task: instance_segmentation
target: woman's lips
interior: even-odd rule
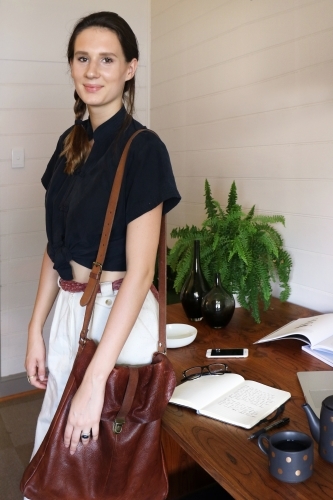
[[[84,84],[84,87],[87,92],[94,93],[98,91],[103,87],[99,85],[90,85]]]

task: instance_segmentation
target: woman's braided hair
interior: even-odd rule
[[[67,57],[69,64],[73,61],[75,41],[77,37],[83,30],[93,27],[97,27],[109,29],[117,35],[123,51],[126,61],[129,62],[133,59],[139,59],[138,43],[135,34],[125,20],[115,13],[106,11],[95,13],[80,19],[74,28],[68,44]],[[78,166],[86,160],[90,150],[89,139],[85,129],[81,124],[86,111],[86,105],[75,90],[74,95],[75,102],[74,106],[75,120],[75,125],[65,139],[64,144],[64,148],[61,154],[66,157],[66,162],[65,173],[72,174]],[[125,130],[132,119],[134,112],[135,88],[135,75],[131,79],[125,82],[123,93],[123,99],[127,113],[121,131]]]

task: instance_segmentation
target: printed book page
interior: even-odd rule
[[[317,350],[311,349],[310,345],[305,345],[301,347],[304,351],[332,367],[333,367],[333,352],[325,350]]]
[[[201,409],[199,413],[206,416],[248,429],[252,428],[255,425],[262,419],[269,415],[291,397],[291,393],[284,391],[252,381],[245,381],[235,389],[230,391],[205,407]]]
[[[291,322],[277,330],[257,341],[255,344],[286,338],[293,339],[297,339],[311,345],[311,348],[320,350],[323,349],[333,352],[333,313],[329,313],[307,318],[301,318]]]
[[[244,379],[241,375],[229,373],[222,375],[209,375],[185,382],[176,387],[170,401],[172,403],[177,404],[199,410],[213,401],[217,398],[239,385]]]

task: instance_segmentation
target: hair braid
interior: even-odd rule
[[[89,140],[85,129],[80,123],[76,123],[64,141],[64,148],[60,156],[66,156],[66,163],[65,172],[68,174],[72,174],[79,165],[87,159],[90,149]],[[74,106],[75,120],[76,122],[82,120],[86,111],[86,106],[75,90],[74,94],[75,102]]]
[[[80,119],[82,120],[86,111],[87,106],[86,105],[79,96],[75,89],[74,93],[74,97],[75,101],[74,108],[75,117],[76,119]]]

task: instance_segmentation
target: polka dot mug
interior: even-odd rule
[[[312,475],[314,458],[313,445],[313,441],[311,437],[304,433],[297,431],[281,431],[270,436],[266,434],[261,434],[258,438],[258,445],[262,452],[268,456],[269,462],[269,471],[274,477],[284,482],[292,483],[296,483],[304,481]]]

